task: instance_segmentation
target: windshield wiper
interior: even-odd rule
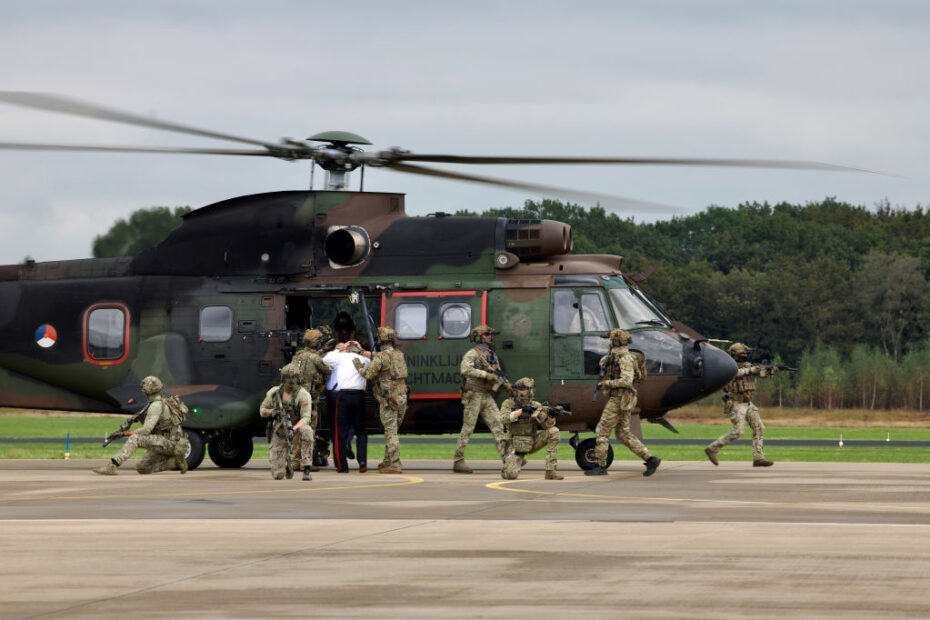
[[[667,322],[656,319],[650,319],[648,320],[643,320],[635,322],[638,325],[646,325],[665,326],[669,326]]]

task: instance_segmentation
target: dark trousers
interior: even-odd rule
[[[367,433],[365,429],[365,407],[364,392],[360,390],[341,390],[331,393],[327,396],[328,402],[333,404],[335,413],[333,420],[334,443],[333,448],[334,465],[338,471],[347,472],[348,466],[345,452],[348,444],[350,429],[354,429],[356,436],[356,458],[360,466],[367,464]]]

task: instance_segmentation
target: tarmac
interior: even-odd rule
[[[541,461],[531,461],[517,481],[502,481],[496,462],[473,462],[474,475],[454,474],[446,461],[409,461],[400,475],[316,472],[312,481],[272,480],[266,463],[254,461],[241,470],[219,469],[208,463],[182,476],[176,471],[140,477],[128,461],[117,476],[96,476],[89,471],[98,461],[0,461],[0,618],[198,617],[207,618],[321,617],[326,618],[591,618],[930,618],[930,464],[778,463],[772,468],[753,468],[749,462],[664,462],[655,476],[643,478],[639,462],[615,461],[608,476],[587,477],[573,464],[561,463],[562,481],[544,481]]]

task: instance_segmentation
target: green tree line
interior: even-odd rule
[[[554,200],[527,201],[522,209],[508,208],[487,210],[483,215],[560,220],[573,226],[574,253],[609,253],[623,256],[625,274],[643,272],[661,261],[661,267],[642,284],[643,290],[666,308],[670,315],[708,337],[743,342],[754,348],[756,359],[779,360],[800,368],[800,373],[780,373],[772,382],[760,381],[760,397],[767,401],[814,407],[923,408],[928,400],[925,384],[930,373],[930,355],[927,350],[930,320],[930,210],[895,208],[886,202],[871,209],[830,199],[803,205],[746,203],[734,209],[713,206],[695,215],[650,223],[621,218],[600,207],[590,208]]]

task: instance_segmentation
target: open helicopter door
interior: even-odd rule
[[[462,356],[473,345],[469,339],[471,329],[486,321],[487,307],[487,291],[471,290],[398,292],[384,294],[382,301],[381,324],[393,327],[397,334],[397,346],[404,352],[408,367],[408,383],[411,401],[424,400],[433,401],[438,406],[423,411],[437,423],[447,416],[461,418],[460,390],[461,386],[460,367]],[[417,419],[418,429],[430,421]]]
[[[554,380],[590,379],[599,376],[599,359],[608,352],[609,342],[603,337],[612,327],[608,319],[607,305],[603,289],[582,287],[551,288],[552,314],[550,377]]]

